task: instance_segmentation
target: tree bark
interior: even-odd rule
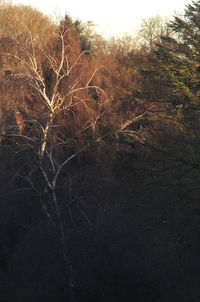
[[[64,270],[64,294],[67,295],[67,288],[69,288],[69,290],[70,300],[69,297],[65,297],[72,302],[76,301],[75,300],[75,294],[74,290],[75,284],[74,276],[73,267],[68,246],[69,241],[68,243],[69,238],[66,235],[65,229],[62,217],[57,199],[56,193],[54,189],[52,192],[52,196],[55,209],[56,213],[56,218],[59,230],[60,239],[60,243],[62,251]]]

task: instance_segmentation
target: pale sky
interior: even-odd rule
[[[185,4],[191,3],[191,0],[119,0],[70,0],[47,0],[49,1],[41,0],[14,0],[11,2],[30,5],[37,8],[46,14],[49,15],[55,14],[64,16],[67,12],[73,19],[80,19],[84,21],[92,20],[96,25],[96,31],[107,37],[112,35],[119,36],[126,34],[133,34],[138,28],[143,18],[151,17],[157,15],[170,17],[176,13],[182,13],[184,10]]]

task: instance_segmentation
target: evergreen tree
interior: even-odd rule
[[[147,84],[146,86],[151,95],[151,99],[154,100],[166,101],[173,105],[173,110],[178,111],[182,110],[183,117],[190,115],[192,111],[198,112],[200,109],[199,95],[200,97],[200,73],[199,75],[200,51],[200,1],[196,1],[186,7],[185,12],[183,17],[175,17],[170,25],[173,31],[174,37],[166,36],[162,38],[161,43],[157,44],[156,50],[149,55],[152,62],[150,71],[144,72]]]
[[[162,119],[159,131],[156,131],[156,138],[159,147],[167,151],[170,156],[177,160],[188,164],[193,167],[198,167],[198,163],[200,158],[199,147],[199,143],[200,139],[199,135],[200,113],[200,57],[200,0],[191,2],[193,3],[186,6],[185,11],[183,16],[176,16],[170,24],[172,31],[172,35],[165,35],[160,42],[156,44],[156,48],[149,55],[149,62],[151,62],[151,67],[143,71],[145,82],[145,97],[148,101],[156,103],[154,110],[154,119],[158,118]],[[162,111],[165,111],[165,115],[163,115]]]

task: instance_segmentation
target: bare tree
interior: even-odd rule
[[[18,177],[23,179],[29,188],[36,193],[48,218],[54,221],[58,225],[60,234],[60,242],[64,261],[65,279],[67,286],[71,288],[71,297],[73,300],[73,290],[74,286],[73,275],[73,269],[69,253],[68,243],[66,237],[65,228],[58,195],[58,186],[64,186],[61,175],[63,171],[70,162],[81,153],[85,151],[89,146],[98,140],[94,135],[96,126],[100,118],[103,104],[103,90],[94,84],[97,71],[102,67],[94,65],[92,70],[85,67],[84,60],[86,60],[85,53],[74,47],[72,39],[74,28],[67,27],[62,23],[57,27],[52,35],[52,40],[46,49],[42,48],[34,39],[30,31],[26,27],[26,33],[28,41],[25,46],[21,44],[17,38],[14,38],[15,48],[13,52],[5,53],[7,59],[15,62],[15,70],[13,70],[10,79],[15,87],[17,82],[28,91],[28,98],[27,96],[17,102],[17,107],[16,118],[17,126],[10,127],[3,135],[4,140],[14,141],[16,146],[15,151],[14,158],[21,158],[20,165],[14,174],[13,179]],[[89,132],[90,136],[89,140],[80,140],[79,137],[84,136],[84,132]],[[76,126],[76,138],[70,137],[70,126],[72,130]],[[91,90],[96,92],[98,96],[98,100],[94,100],[90,95]],[[71,201],[65,205],[70,207]],[[68,146],[74,145],[74,149]],[[22,159],[26,159],[24,163]]]
[[[153,50],[155,46],[155,44],[159,42],[162,36],[168,35],[172,33],[172,32],[169,25],[169,20],[158,15],[159,16],[152,17],[145,19],[143,19],[138,33],[138,40],[140,44],[148,48],[148,49]]]

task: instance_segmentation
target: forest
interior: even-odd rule
[[[93,21],[73,20],[66,11],[65,17],[56,22],[30,6],[14,5],[9,1],[0,1],[0,210],[0,302],[200,302],[200,185],[200,0],[195,0],[186,6],[183,15],[172,16],[170,20],[155,16],[142,21],[137,37],[126,37],[106,39],[95,31]]]

